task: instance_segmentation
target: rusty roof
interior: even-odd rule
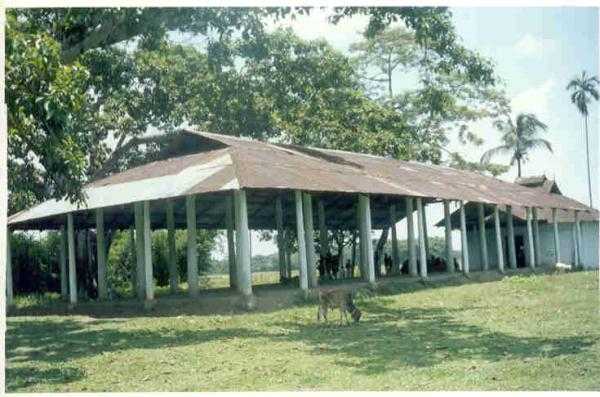
[[[323,193],[365,193],[390,196],[410,196],[428,198],[472,201],[517,207],[534,206],[542,208],[556,208],[587,211],[588,207],[564,196],[530,188],[473,172],[364,154],[300,146],[269,143],[204,132],[184,130],[173,136],[172,147],[186,146],[189,154],[177,156],[177,151],[167,149],[171,157],[136,167],[90,183],[83,189],[88,201],[82,209],[65,200],[50,200],[9,217],[9,225],[16,228],[28,222],[60,216],[73,211],[81,211],[104,207],[115,207],[146,200],[157,200],[194,194],[224,192],[236,189],[301,190]]]

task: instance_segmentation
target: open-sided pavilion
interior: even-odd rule
[[[198,273],[196,245],[197,228],[227,229],[230,282],[244,297],[252,296],[250,234],[251,229],[276,229],[282,276],[290,275],[289,269],[284,266],[286,254],[285,230],[296,230],[299,266],[299,286],[303,291],[318,286],[314,238],[315,222],[322,242],[321,249],[327,251],[327,230],[359,230],[359,267],[362,279],[372,283],[376,281],[371,230],[391,227],[394,268],[400,268],[395,224],[406,217],[409,253],[409,274],[427,278],[427,263],[424,239],[426,228],[423,215],[426,204],[443,201],[445,217],[446,258],[452,264],[452,244],[450,202],[455,201],[459,203],[462,247],[462,272],[469,273],[469,252],[466,237],[464,202],[476,203],[479,209],[480,225],[485,230],[484,214],[493,214],[499,271],[503,271],[504,263],[498,206],[506,209],[506,223],[509,235],[512,229],[511,206],[527,208],[527,227],[530,237],[534,232],[532,217],[539,208],[578,213],[589,209],[585,205],[566,197],[529,188],[472,172],[357,153],[262,142],[203,132],[184,130],[166,137],[158,160],[94,181],[85,187],[86,203],[80,207],[66,200],[50,200],[9,217],[8,230],[61,230],[63,238],[60,264],[62,293],[73,305],[78,301],[74,230],[95,229],[97,238],[98,294],[100,299],[107,298],[105,230],[135,228],[138,290],[139,297],[149,301],[155,299],[150,237],[152,229],[168,229],[171,287],[176,289],[177,277],[175,267],[175,229],[187,228],[187,263],[189,294],[193,297],[198,295]],[[11,262],[9,245],[7,263],[7,303],[12,302]],[[533,243],[529,238],[530,266],[536,266]],[[416,226],[411,215],[418,211]]]

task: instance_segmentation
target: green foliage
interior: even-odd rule
[[[34,233],[13,233],[11,236],[11,251],[13,284],[13,288],[16,294],[38,292],[43,293],[53,291],[60,291],[59,253],[60,237],[57,232],[49,232],[39,236]]]
[[[600,97],[598,90],[598,85],[600,85],[600,81],[597,76],[589,76],[584,70],[580,76],[575,78],[570,81],[566,88],[567,90],[571,91],[571,101],[577,108],[582,115],[587,117],[588,113],[588,105],[593,99],[597,101]]]
[[[512,165],[516,162],[518,166],[518,177],[521,177],[521,163],[526,162],[530,151],[534,149],[541,148],[546,149],[552,152],[552,147],[549,141],[538,137],[539,132],[546,131],[547,127],[544,123],[538,120],[535,115],[531,114],[522,113],[517,115],[515,124],[509,117],[504,121],[500,120],[495,123],[496,128],[503,133],[502,140],[503,144],[487,151],[482,156],[480,162],[484,164],[488,163],[492,157],[501,154],[511,154],[510,165]]]

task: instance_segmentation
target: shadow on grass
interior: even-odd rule
[[[289,322],[280,322],[275,325],[294,330],[284,337],[291,341],[303,343],[313,347],[313,353],[317,355],[330,354],[336,356],[336,364],[370,375],[375,375],[398,369],[399,366],[430,367],[448,361],[480,359],[491,362],[512,359],[528,359],[578,354],[597,342],[597,337],[559,337],[553,338],[517,336],[490,330],[476,325],[466,324],[457,320],[452,316],[453,312],[477,309],[473,308],[454,309],[450,310],[434,308],[394,310],[371,301],[362,303],[361,308],[367,314],[365,321],[347,326],[339,326],[337,314],[331,315],[329,325],[314,323],[306,325]]]
[[[64,367],[44,369],[40,369],[36,367],[29,367],[6,368],[6,391],[11,392],[40,383],[49,384],[66,384],[83,378],[83,372],[77,368],[71,367]],[[43,379],[43,383],[39,381]]]

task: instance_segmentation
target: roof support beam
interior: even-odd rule
[[[516,264],[516,251],[515,244],[514,229],[512,211],[512,207],[507,205],[506,210],[506,218],[508,237],[507,235],[508,243],[509,262],[511,269],[516,269],[517,265]]]
[[[166,214],[167,234],[168,256],[169,281],[170,291],[173,295],[177,292],[179,283],[177,266],[176,261],[176,254],[175,231],[174,208],[173,199],[166,199]]]
[[[242,189],[234,191],[235,214],[237,251],[236,262],[236,270],[237,274],[238,290],[244,297],[249,298],[252,294],[251,265],[250,236],[250,232],[248,226],[248,219],[246,191]]]
[[[314,244],[314,230],[313,221],[312,198],[311,194],[304,192],[303,195],[304,230],[306,249],[308,284],[310,288],[316,288],[318,285],[316,270],[315,249]]]
[[[389,213],[390,221],[389,219],[391,229],[392,249],[392,253],[393,269],[392,273],[399,272],[400,264],[399,249],[398,244],[396,226],[397,222],[396,209],[396,204],[391,204],[389,208]]]
[[[581,231],[579,215],[579,211],[575,210],[574,213],[575,220],[574,224],[575,232],[575,241],[576,263],[576,267],[583,266],[582,251],[581,236]]]
[[[151,234],[150,201],[143,201],[143,221],[144,243],[144,261],[145,269],[144,273],[145,277],[145,297],[146,301],[152,301],[154,297],[153,272],[151,244],[152,243]]]
[[[237,274],[236,253],[235,243],[234,239],[235,237],[234,224],[234,211],[233,204],[232,195],[228,195],[225,199],[226,220],[227,235],[228,257],[229,282],[230,288],[237,288],[237,282],[238,278]]]
[[[371,240],[371,222],[370,199],[368,194],[359,194],[359,207],[360,229],[360,241],[364,243],[361,244],[363,248],[361,258],[363,261],[365,271],[363,275],[364,280],[374,284],[375,280],[375,272],[374,265],[373,248]]]
[[[449,204],[449,200],[443,200],[444,213],[445,241],[445,254],[447,265],[447,271],[450,273],[454,273],[455,270],[453,257],[452,253],[453,249],[452,234],[452,228],[451,221]]]
[[[469,271],[469,257],[468,242],[466,225],[465,212],[465,203],[461,199],[460,204],[460,217],[461,235],[462,251],[463,273],[468,275]]]
[[[415,200],[411,197],[405,197],[407,213],[407,237],[408,243],[409,265],[409,274],[412,276],[417,276],[417,262],[415,248],[415,241],[414,218],[413,214],[414,210],[413,204]]]
[[[488,249],[487,245],[485,225],[484,214],[484,203],[478,203],[478,226],[480,245],[480,251],[482,259],[482,265],[483,271],[489,270]]]
[[[534,237],[534,244],[536,264],[538,266],[542,264],[541,259],[541,245],[539,227],[539,222],[537,208],[532,206],[533,229]]]
[[[59,259],[60,274],[61,290],[61,295],[62,299],[67,300],[68,298],[68,283],[67,260],[67,239],[66,226],[63,224],[60,229],[60,236]]]
[[[298,247],[299,269],[299,283],[301,290],[306,291],[308,290],[308,282],[306,250],[306,244],[304,232],[304,222],[303,205],[302,192],[298,190],[294,191],[295,197],[296,219],[297,233]]]
[[[553,207],[552,212],[553,231],[554,237],[554,243],[555,259],[555,263],[559,263],[561,255],[560,254],[560,245],[559,234],[557,218],[557,209]]]
[[[139,300],[143,300],[145,295],[145,266],[144,262],[145,258],[144,251],[144,236],[143,229],[144,225],[143,218],[143,203],[141,202],[134,203],[135,221],[135,235],[136,257],[136,268],[137,296]]]
[[[532,207],[526,207],[526,221],[527,235],[528,259],[529,263],[528,264],[530,268],[534,269],[536,264],[536,260],[535,253],[533,237],[532,220]]]
[[[106,262],[106,247],[105,243],[104,220],[104,213],[102,208],[98,208],[96,211],[96,240],[97,262],[98,300],[105,300],[107,297]]]
[[[70,305],[75,305],[77,302],[77,288],[76,269],[75,250],[75,246],[73,214],[68,212],[67,217],[67,233],[68,251],[69,273],[69,299]]]
[[[198,294],[198,271],[197,236],[197,231],[196,198],[193,194],[186,196],[186,209],[187,231],[187,274],[188,292],[191,297],[196,297]]]
[[[501,226],[500,225],[499,209],[497,205],[494,206],[494,219],[496,242],[498,271],[503,274],[505,265],[504,260],[504,254],[502,242]]]
[[[422,199],[416,197],[418,220],[419,247],[419,259],[420,275],[423,279],[427,277],[427,262],[426,243],[425,228],[426,230],[424,212],[422,203]]]

